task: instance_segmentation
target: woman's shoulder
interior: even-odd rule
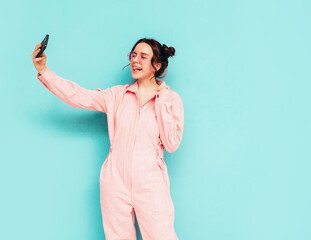
[[[181,101],[181,97],[179,93],[175,91],[170,88],[166,90],[167,94],[171,100],[177,100]]]

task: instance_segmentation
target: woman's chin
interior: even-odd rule
[[[141,74],[133,72],[132,71],[132,76],[133,78],[138,79],[138,76],[139,78]]]

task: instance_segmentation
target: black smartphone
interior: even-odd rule
[[[37,55],[36,58],[40,57],[41,55],[44,51],[46,49],[49,37],[49,34],[47,34],[41,43],[41,45],[40,49],[41,49]]]

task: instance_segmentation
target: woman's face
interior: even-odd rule
[[[133,51],[133,56],[130,62],[132,77],[135,79],[139,79],[143,80],[144,79],[148,79],[148,80],[154,77],[155,70],[153,68],[151,64],[151,60],[153,56],[153,53],[152,48],[146,43],[142,42],[137,45]],[[154,65],[159,70],[161,65],[160,63]],[[142,69],[140,70],[136,70],[136,68]]]

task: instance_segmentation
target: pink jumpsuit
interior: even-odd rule
[[[170,194],[170,184],[166,165],[163,159],[163,150],[165,149],[169,152],[175,151],[180,144],[182,138],[184,121],[184,112],[182,100],[176,92],[170,89],[163,88],[165,81],[157,81],[161,89],[139,109],[139,101],[137,93],[138,87],[136,80],[134,84],[118,85],[102,90],[98,88],[94,90],[85,89],[73,82],[60,77],[48,68],[41,76],[38,72],[37,77],[45,87],[60,99],[72,107],[104,112],[107,114],[108,127],[110,143],[110,151],[101,168],[100,175],[100,199],[103,224],[106,240],[136,240],[136,232],[134,222],[134,209],[143,239],[148,240],[174,240],[178,239],[174,229],[174,206]]]

